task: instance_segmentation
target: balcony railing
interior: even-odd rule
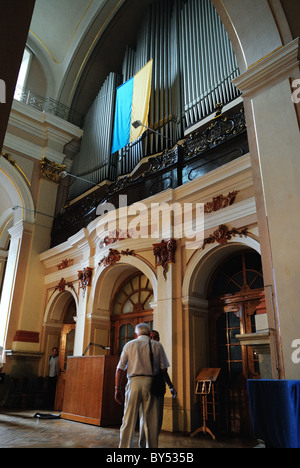
[[[82,122],[82,116],[71,108],[49,97],[45,98],[40,96],[29,90],[22,88],[17,87],[15,93],[14,98],[20,102],[31,107],[36,109],[42,112],[49,113],[58,117],[64,120],[75,124],[76,125],[81,126]]]

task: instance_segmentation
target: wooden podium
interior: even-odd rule
[[[211,396],[212,401],[211,401],[213,420],[214,422],[216,418],[215,399],[215,383],[217,379],[220,372],[221,368],[202,368],[196,378],[196,388],[195,393],[201,395],[202,403],[202,413],[203,425],[194,431],[191,435],[193,438],[198,432],[203,432],[204,434],[209,433],[215,441],[215,436],[212,432],[207,426],[208,413],[208,397]]]
[[[61,414],[61,418],[94,425],[103,426],[120,426],[123,413],[123,407],[117,404],[114,399],[114,390],[116,366],[119,360],[119,356],[83,356],[81,357],[69,357],[67,363],[66,379],[64,392],[63,409]]]

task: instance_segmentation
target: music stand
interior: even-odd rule
[[[196,378],[196,386],[195,393],[201,395],[202,403],[202,411],[203,425],[194,431],[190,436],[194,437],[198,432],[209,433],[214,441],[215,437],[211,430],[208,428],[206,422],[208,418],[208,404],[207,399],[210,394],[212,397],[212,408],[213,420],[215,421],[216,417],[215,404],[215,383],[218,377],[221,368],[202,368]]]

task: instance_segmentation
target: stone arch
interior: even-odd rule
[[[237,252],[243,248],[248,247],[254,250],[260,254],[260,245],[258,241],[251,237],[240,238],[239,241],[231,240],[225,245],[211,245],[194,253],[188,264],[186,272],[183,280],[182,293],[183,298],[193,297],[204,298],[206,297],[206,290],[208,282],[216,265],[220,260],[224,259],[232,253]],[[196,284],[199,278],[201,278],[200,284],[202,289],[196,291]]]
[[[243,72],[253,65],[274,52],[283,46],[280,32],[278,28],[278,17],[275,22],[268,0],[256,0],[245,2],[237,2],[233,0],[228,0],[225,2],[222,0],[211,0],[215,7],[227,31],[237,57],[238,62],[241,72]]]
[[[74,299],[77,311],[78,309],[78,298],[75,292],[71,289],[65,292],[55,291],[52,295],[49,300],[45,310],[44,317],[44,324],[57,323],[62,323],[63,321],[65,310],[72,297]]]
[[[116,264],[106,267],[101,266],[96,273],[91,290],[91,295],[94,299],[93,310],[94,315],[98,306],[100,295],[101,297],[101,308],[104,310],[109,310],[110,301],[114,290],[122,281],[127,275],[140,270],[150,281],[153,289],[154,299],[155,303],[157,300],[157,278],[155,272],[142,260],[136,257],[133,256],[124,258]]]
[[[24,231],[27,230],[27,235],[30,236],[30,231],[34,221],[34,205],[28,183],[19,171],[17,167],[10,163],[8,156],[4,155],[0,158],[1,211],[0,222],[0,248],[5,251],[5,256],[2,254],[0,273],[0,277],[2,285],[0,330],[0,343],[5,344],[8,337],[8,327],[11,310],[11,297],[13,293],[15,281],[21,246],[19,239],[24,236]]]
[[[135,273],[143,273],[149,280],[153,289],[154,301],[157,302],[157,279],[155,274],[151,267],[141,259],[136,257],[122,257],[121,261],[106,267],[102,265],[96,269],[89,294],[85,324],[84,341],[83,345],[87,344],[91,342],[110,345],[111,317],[111,305],[114,295],[122,283],[129,277]]]
[[[2,218],[4,220],[10,217],[13,219],[12,226],[22,219],[27,222],[33,223],[34,219],[34,205],[28,184],[17,168],[12,165],[8,160],[2,157],[0,161],[0,182],[2,190],[1,196],[2,202],[6,204],[2,208],[2,212],[4,212],[0,221],[2,226]]]

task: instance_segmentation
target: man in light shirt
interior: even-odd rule
[[[135,429],[140,406],[144,422],[145,435],[147,448],[158,448],[158,419],[157,398],[152,395],[150,391],[153,375],[161,372],[166,373],[169,366],[170,365],[162,345],[157,341],[151,340],[153,359],[153,373],[150,356],[150,330],[147,324],[138,324],[135,329],[137,335],[137,339],[130,341],[124,347],[117,368],[115,380],[115,399],[119,404],[123,404],[123,397],[121,384],[126,371],[128,380],[126,385],[124,411],[122,423],[120,430],[120,441],[119,448],[131,448],[133,436]]]

